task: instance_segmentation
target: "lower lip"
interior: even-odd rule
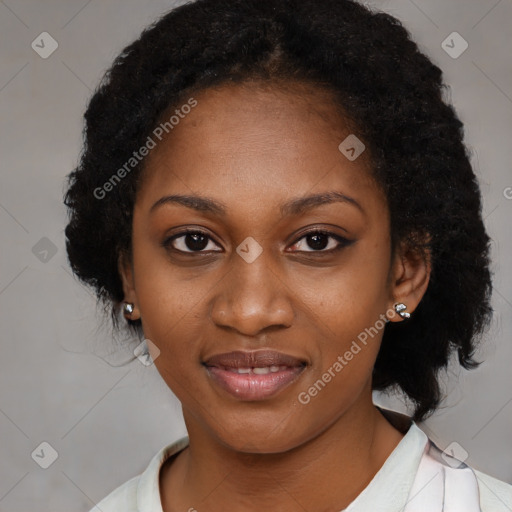
[[[212,379],[231,395],[241,400],[248,401],[257,401],[272,397],[296,380],[303,370],[304,366],[290,368],[262,375],[254,374],[240,374],[220,368],[219,367],[205,367]]]

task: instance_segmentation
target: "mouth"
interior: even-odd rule
[[[213,382],[231,395],[242,401],[257,401],[266,399],[274,396],[295,381],[303,371],[307,365],[306,361],[280,352],[269,350],[262,350],[250,352],[237,351],[215,355],[202,363]]]

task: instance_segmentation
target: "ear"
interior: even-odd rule
[[[136,320],[140,319],[140,312],[137,301],[137,297],[135,289],[133,274],[133,268],[131,260],[125,254],[121,254],[118,259],[118,269],[122,282],[124,296],[123,301],[126,303],[133,304],[133,311],[128,316],[125,312],[125,317],[130,320]]]
[[[404,243],[400,243],[396,250],[391,271],[391,294],[389,308],[394,311],[394,304],[398,303],[402,303],[406,305],[406,312],[412,314],[417,307],[424,295],[427,289],[431,272],[431,266],[430,251],[424,254],[417,250],[412,249]],[[396,314],[391,316],[390,321],[398,322],[403,320],[401,316]]]

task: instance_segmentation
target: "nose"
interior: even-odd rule
[[[256,336],[264,331],[279,328],[287,328],[292,325],[294,313],[290,299],[290,290],[276,268],[272,268],[262,253],[253,263],[248,263],[235,254],[231,269],[220,283],[211,310],[211,316],[214,323],[218,326],[234,330],[241,334],[248,336]]]

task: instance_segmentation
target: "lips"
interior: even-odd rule
[[[233,396],[241,400],[252,401],[267,399],[277,394],[297,379],[306,366],[306,361],[284,353],[270,350],[260,350],[251,352],[237,351],[215,355],[207,359],[203,364],[206,368],[208,374],[212,381]]]
[[[269,350],[255,351],[251,352],[237,351],[215,355],[205,361],[205,365],[228,369],[249,368],[261,368],[275,366],[297,367],[305,365],[305,361],[299,359],[287,354]]]

